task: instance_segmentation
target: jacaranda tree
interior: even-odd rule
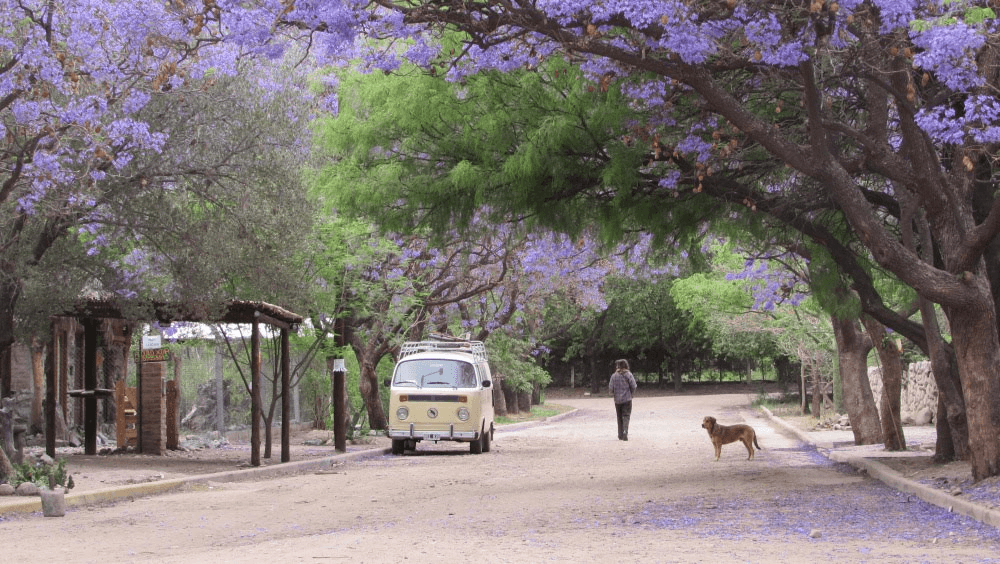
[[[929,300],[940,304],[948,318],[967,411],[973,476],[978,480],[1000,473],[1000,356],[995,303],[987,268],[990,246],[1000,228],[1000,205],[993,196],[992,159],[999,136],[1000,104],[992,92],[997,85],[995,14],[979,3],[890,0],[776,4],[768,2],[551,1],[535,2],[379,2],[380,6],[426,31],[459,30],[466,36],[458,47],[435,56],[422,53],[423,64],[458,80],[472,72],[534,68],[554,52],[581,59],[596,88],[618,89],[634,104],[656,114],[630,142],[646,144],[649,158],[637,166],[658,180],[655,184],[603,185],[621,218],[640,224],[664,221],[659,207],[650,204],[660,194],[724,188],[754,151],[787,165],[789,177],[799,181],[782,184],[780,196],[794,200],[803,185],[837,206],[874,260]],[[551,210],[557,194],[540,193],[533,203]],[[916,236],[926,228],[929,247]]]
[[[303,77],[286,72],[257,72],[253,61],[277,61],[284,52],[269,45],[259,31],[273,26],[276,13],[237,5],[167,3],[151,1],[7,0],[0,2],[0,304],[0,351],[6,351],[15,338],[15,331],[33,319],[42,325],[86,287],[98,287],[123,300],[153,286],[164,300],[222,295],[267,279],[248,269],[230,269],[239,262],[266,267],[263,257],[276,255],[273,240],[304,222],[286,223],[276,219],[303,210],[303,198],[296,195],[301,157],[309,146],[298,133],[306,131],[301,97],[278,96],[292,78],[301,92]]]

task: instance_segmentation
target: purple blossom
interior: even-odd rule
[[[975,57],[978,50],[984,45],[986,40],[983,34],[961,21],[957,21],[950,25],[934,25],[924,31],[911,33],[914,45],[923,49],[915,55],[913,63],[915,67],[934,72],[943,83],[953,90],[960,91],[972,89],[983,84],[983,78],[979,76]]]

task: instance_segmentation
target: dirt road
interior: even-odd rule
[[[372,562],[809,562],[1000,562],[1000,531],[904,495],[843,465],[837,465],[776,430],[748,406],[747,394],[636,398],[628,443],[617,440],[612,403],[608,398],[558,400],[578,408],[577,413],[554,422],[498,432],[491,453],[471,456],[464,444],[420,445],[415,453],[398,457],[381,454],[324,471],[255,482],[212,484],[174,493],[102,506],[75,508],[59,519],[25,514],[0,523],[3,562]],[[727,445],[718,463],[700,420],[712,414],[725,424],[744,421],[756,427],[762,451],[749,463],[742,445]]]

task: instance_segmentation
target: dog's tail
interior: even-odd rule
[[[757,441],[756,433],[754,433],[753,439],[753,443],[755,447],[759,450],[762,450]]]

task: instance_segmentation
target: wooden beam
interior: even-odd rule
[[[291,329],[291,324],[277,319],[267,315],[259,311],[255,311],[254,316],[257,321],[276,327],[283,330],[290,331]]]

